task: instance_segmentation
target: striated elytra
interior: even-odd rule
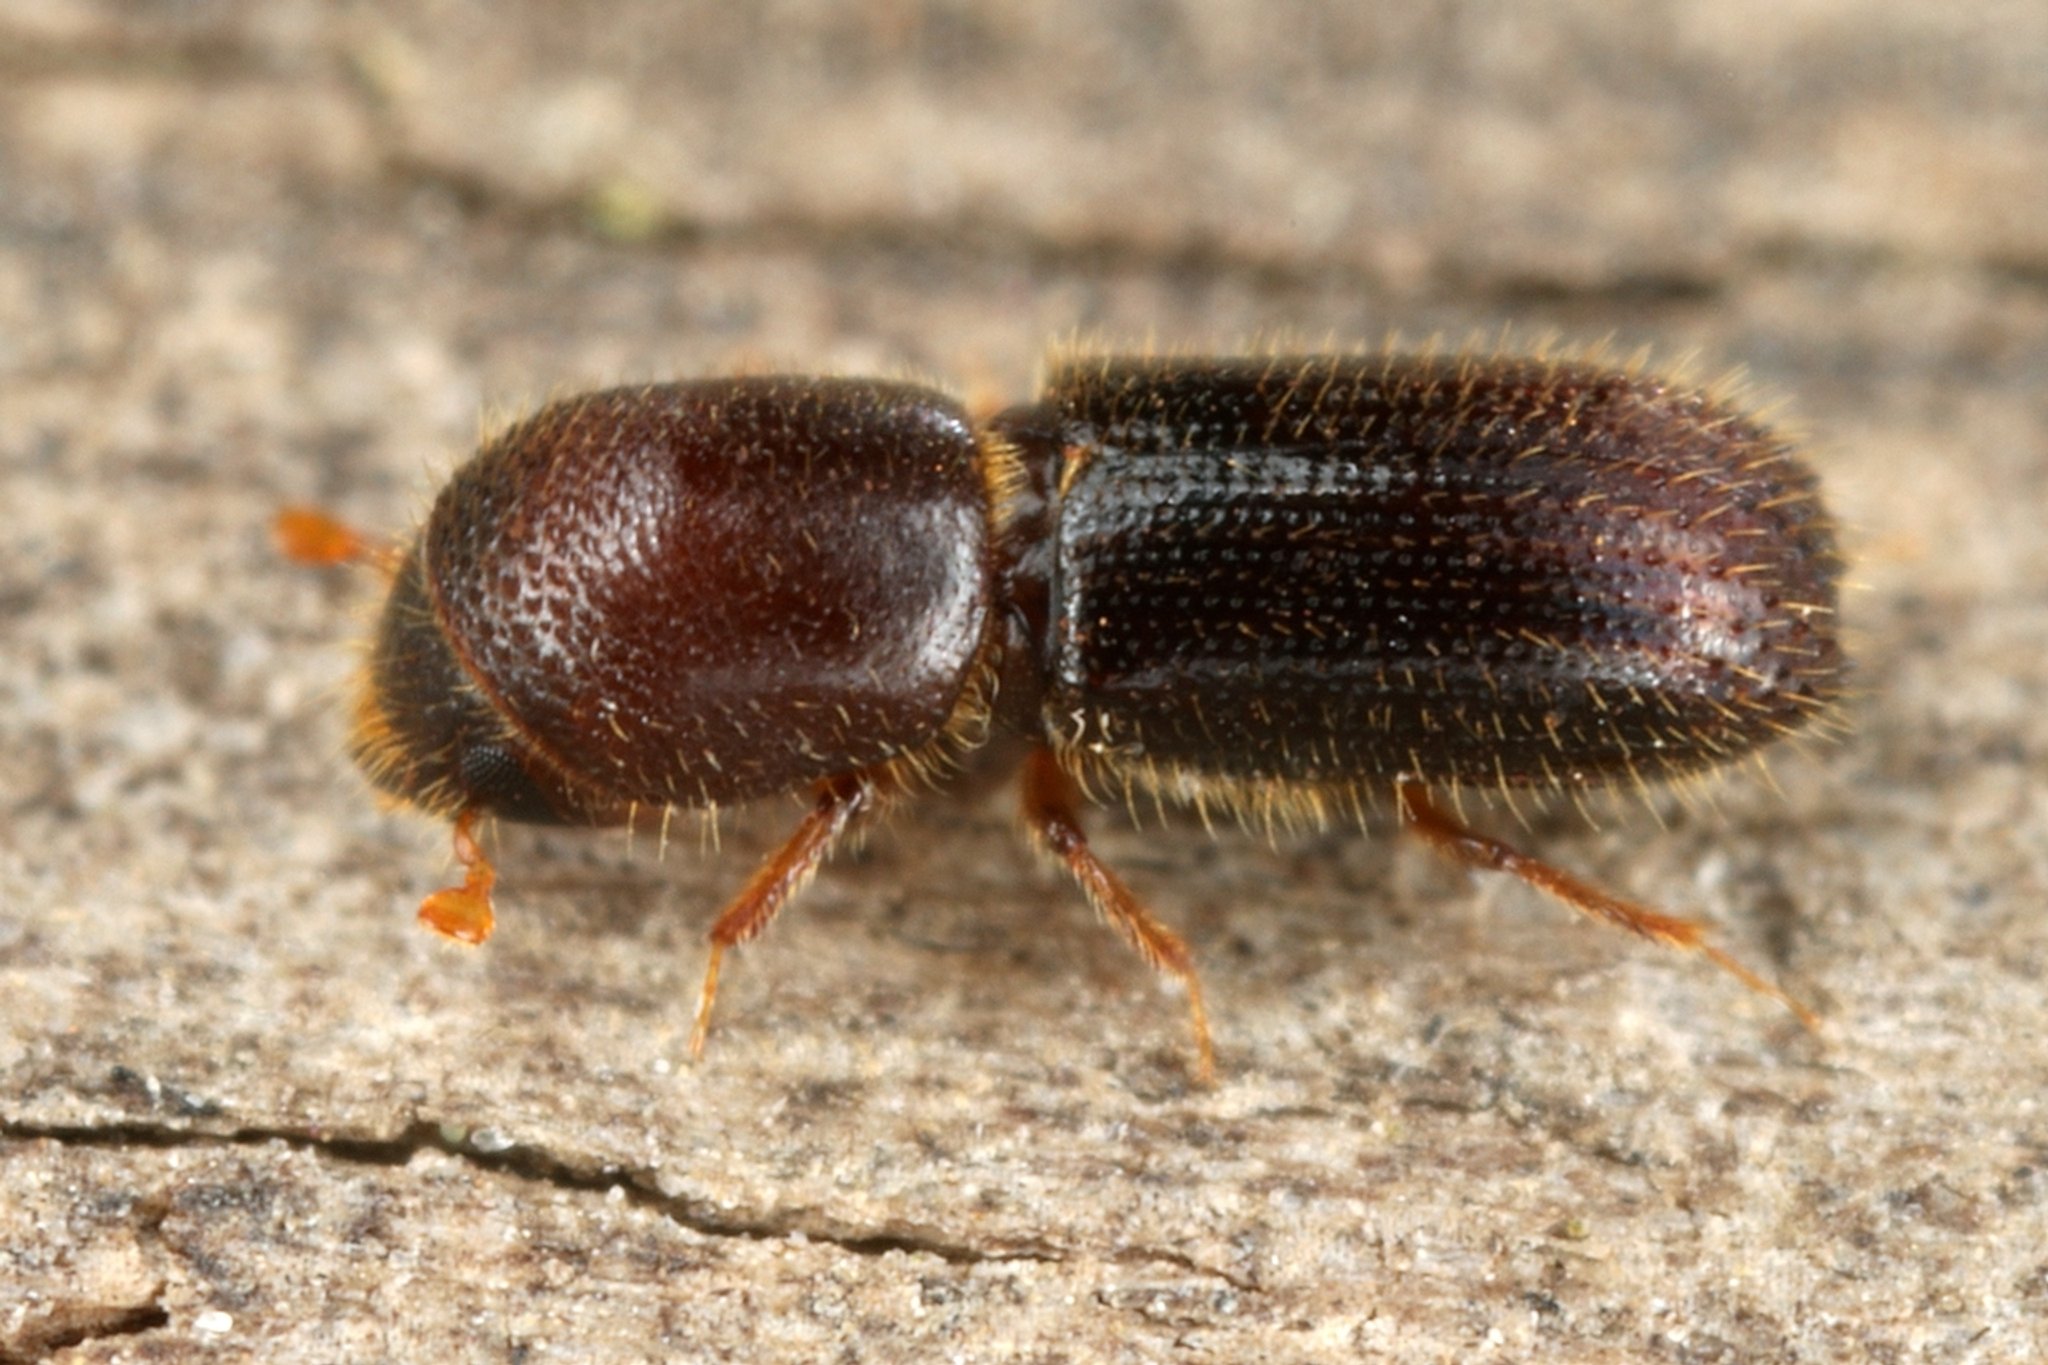
[[[1469,788],[1563,792],[1688,777],[1827,719],[1845,670],[1835,617],[1840,561],[1813,475],[1784,441],[1724,397],[1636,370],[1547,357],[1390,355],[1070,359],[1055,364],[1038,399],[979,422],[946,394],[906,384],[792,375],[615,388],[554,402],[495,437],[446,485],[416,541],[386,556],[393,580],[358,697],[353,750],[383,792],[453,822],[466,880],[422,904],[427,923],[470,942],[489,934],[494,872],[474,837],[480,818],[604,826],[804,789],[812,809],[717,919],[693,1045],[702,1048],[724,951],[757,935],[849,831],[999,733],[1025,736],[1025,823],[1127,941],[1188,988],[1202,1076],[1214,1067],[1203,1001],[1189,951],[1092,852],[1079,822],[1083,794],[1194,805],[1271,829],[1353,817],[1390,794],[1404,824],[1467,865],[1510,871],[1589,916],[1704,955],[1811,1020],[1805,1010],[1703,940],[1701,926],[1618,898],[1468,828],[1429,796]]]

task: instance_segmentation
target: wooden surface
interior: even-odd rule
[[[846,5],[109,3],[0,3],[0,1093],[0,1360],[809,1360],[2026,1361],[2048,1321],[2048,1063],[2042,1018],[2048,950],[2048,8],[1815,0],[1706,6],[1000,3]],[[925,802],[845,861],[731,969],[710,1056],[685,1056],[704,926],[796,809],[780,804],[726,826],[720,847],[506,831],[499,936],[466,952],[415,929],[412,904],[447,871],[444,832],[374,808],[341,758],[337,705],[375,584],[277,563],[264,528],[276,504],[308,498],[397,530],[495,412],[586,383],[764,366],[939,377],[984,403],[1025,396],[1047,337],[1226,346],[1254,337],[1493,336],[1506,326],[1740,365],[1805,428],[1855,549],[1856,735],[1729,781],[1711,809],[1621,807],[1599,830],[1541,817],[1526,840],[1556,860],[1721,927],[1725,943],[1827,1013],[1821,1040],[1708,969],[1578,925],[1517,887],[1465,878],[1397,840],[1341,832],[1282,846],[1101,815],[1098,844],[1202,955],[1225,1074],[1212,1092],[1188,1086],[1181,1009],[1014,839],[1005,789]]]

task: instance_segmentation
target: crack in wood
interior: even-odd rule
[[[662,1192],[653,1173],[603,1165],[588,1170],[534,1146],[513,1143],[490,1151],[480,1150],[464,1136],[463,1126],[417,1119],[389,1137],[348,1137],[266,1125],[213,1129],[134,1121],[103,1124],[43,1124],[0,1119],[0,1140],[35,1141],[108,1150],[238,1149],[276,1144],[348,1163],[401,1168],[422,1152],[440,1152],[473,1167],[564,1190],[607,1195],[617,1188],[629,1202],[705,1238],[771,1242],[797,1238],[865,1258],[901,1252],[927,1256],[956,1266],[1019,1262],[1057,1264],[1074,1260],[1077,1249],[1044,1242],[983,1246],[937,1236],[931,1230],[899,1224],[866,1232],[798,1213],[751,1217],[712,1210],[704,1201]],[[1241,1292],[1259,1292],[1258,1284],[1170,1250],[1126,1247],[1104,1255],[1105,1260],[1156,1264],[1208,1276]]]
[[[0,1365],[24,1365],[49,1359],[60,1351],[111,1338],[139,1336],[169,1325],[170,1315],[161,1302],[164,1285],[158,1281],[147,1300],[131,1304],[104,1304],[55,1300],[42,1315],[24,1318],[11,1337],[0,1338]]]

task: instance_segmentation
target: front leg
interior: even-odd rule
[[[814,787],[814,805],[782,847],[765,861],[719,916],[709,934],[711,950],[696,1012],[690,1047],[693,1057],[701,1057],[708,1034],[722,960],[727,949],[748,942],[762,933],[780,910],[808,884],[826,858],[852,830],[871,817],[900,784],[889,767],[876,767],[824,780]]]

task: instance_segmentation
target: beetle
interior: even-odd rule
[[[356,698],[351,751],[384,795],[452,822],[463,882],[426,897],[419,916],[441,934],[479,943],[491,932],[494,869],[477,836],[483,818],[597,827],[807,790],[810,809],[715,920],[691,1043],[702,1053],[725,953],[761,933],[836,847],[899,797],[942,776],[996,735],[1021,736],[1024,826],[1132,948],[1185,986],[1200,1077],[1214,1075],[1212,1035],[1191,951],[1090,848],[1080,814],[1089,797],[1190,805],[1272,831],[1358,815],[1390,795],[1402,825],[1465,866],[1508,872],[1587,916],[1704,957],[1813,1024],[1811,1012],[1706,940],[1703,925],[1620,898],[1468,826],[1437,793],[1641,787],[1723,766],[1781,736],[1830,724],[1846,670],[1835,617],[1842,560],[1812,472],[1790,444],[1723,394],[1585,357],[1383,354],[1060,357],[1034,400],[978,420],[945,393],[906,383],[789,374],[650,384],[568,396],[507,427],[452,476],[411,544],[384,554],[391,582]],[[319,514],[298,509],[279,522],[289,548],[309,560],[372,556]]]

